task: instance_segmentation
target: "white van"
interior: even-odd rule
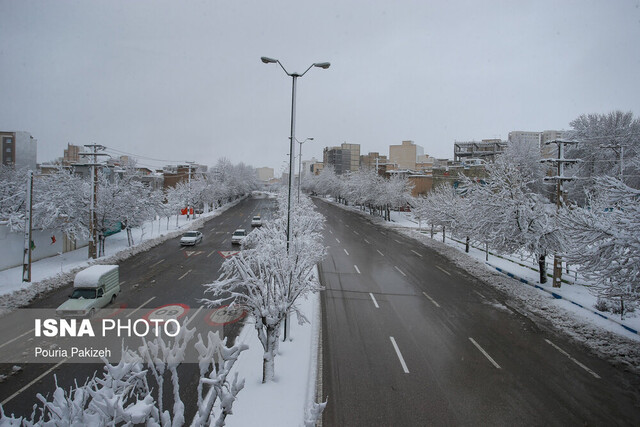
[[[116,297],[120,292],[119,277],[119,269],[117,265],[94,265],[76,274],[74,282],[74,288],[69,300],[65,302],[56,309],[56,315],[63,317],[77,317],[92,316],[99,309],[115,301]]]

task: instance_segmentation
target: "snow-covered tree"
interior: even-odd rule
[[[275,359],[282,322],[291,314],[296,313],[299,323],[308,321],[297,307],[298,300],[311,292],[319,291],[318,281],[314,277],[314,266],[324,257],[325,250],[321,243],[320,232],[323,226],[323,217],[315,211],[313,205],[307,196],[301,195],[300,203],[294,203],[291,217],[292,225],[291,241],[288,250],[286,238],[287,221],[286,216],[286,196],[280,196],[279,215],[249,235],[240,253],[224,262],[220,279],[206,286],[206,292],[212,294],[212,298],[202,300],[210,306],[217,306],[228,303],[229,298],[233,299],[231,306],[241,304],[255,320],[255,327],[264,350],[263,363],[263,382],[271,381],[274,377]]]
[[[197,353],[200,375],[197,386],[197,412],[191,425],[223,426],[237,395],[244,386],[244,380],[239,381],[237,375],[230,379],[229,374],[238,357],[247,347],[241,344],[228,348],[218,334],[211,331],[203,338],[199,333],[194,344],[195,331],[184,322],[177,336],[166,341],[161,337],[145,342],[136,350],[126,350],[118,364],[112,365],[105,360],[103,376],[86,379],[85,383],[68,390],[57,387],[50,398],[39,394],[40,406],[35,408],[30,416],[20,417],[5,414],[0,405],[0,425],[47,426],[93,426],[145,424],[149,426],[181,426],[185,424],[185,406],[180,395],[181,387],[177,369],[185,360],[186,352],[193,347]],[[165,396],[171,396],[173,404],[170,409],[164,403]]]
[[[597,178],[601,176],[613,176],[619,178],[622,173],[624,182],[632,188],[640,188],[640,168],[638,163],[640,155],[640,118],[634,116],[631,112],[614,111],[606,114],[593,114],[581,115],[570,123],[572,128],[565,137],[579,142],[579,144],[571,146],[567,149],[567,158],[582,159],[580,163],[568,168],[567,175],[574,175],[581,178],[566,184],[571,199],[583,204],[585,195],[594,186]]]
[[[13,230],[21,229],[24,225],[25,202],[27,183],[27,169],[17,169],[4,165],[0,165],[0,181],[3,185],[0,185],[0,221],[7,221],[7,223]]]
[[[546,283],[546,255],[559,249],[560,243],[556,218],[556,209],[542,193],[543,175],[540,165],[540,152],[537,147],[519,144],[509,144],[507,148],[495,161],[487,166],[488,176],[486,182],[474,182],[467,177],[461,176],[462,184],[468,193],[465,197],[469,225],[473,224],[472,238],[481,242],[487,242],[499,252],[511,254],[523,250],[538,257],[541,283]]]
[[[616,178],[604,176],[595,179],[595,188],[587,197],[588,205],[583,207],[572,205],[562,210],[561,219],[567,249],[565,255],[567,260],[577,266],[586,279],[592,281],[598,296],[619,302],[622,317],[625,311],[624,302],[640,302],[640,225],[640,190],[632,188]]]

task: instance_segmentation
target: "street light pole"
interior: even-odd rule
[[[302,144],[307,141],[313,141],[314,139],[315,138],[311,137],[306,139],[302,141],[295,140],[300,144],[299,155],[299,164],[298,179],[297,200],[299,204],[300,198],[300,191],[302,175],[301,172],[301,168],[302,148]]]
[[[292,181],[294,173],[294,156],[295,148],[294,144],[295,140],[295,114],[296,110],[295,106],[296,98],[296,88],[297,78],[304,76],[312,67],[316,67],[324,69],[328,69],[330,66],[330,62],[315,63],[311,64],[302,74],[288,72],[279,60],[267,57],[261,57],[261,61],[266,64],[277,63],[288,76],[292,77],[292,97],[291,118],[290,141],[289,166],[288,199],[287,217],[286,248],[288,254],[292,235],[291,232],[291,216],[292,194]],[[283,340],[287,340],[288,330],[288,323],[285,318],[285,327]]]

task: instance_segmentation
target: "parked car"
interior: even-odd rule
[[[201,232],[197,231],[188,231],[181,236],[180,243],[182,245],[194,245],[202,241],[203,235]]]
[[[246,236],[246,231],[243,229],[239,229],[235,230],[231,238],[231,243],[234,244],[241,244],[242,242]]]
[[[116,265],[95,265],[77,273],[74,282],[74,288],[70,298],[56,309],[56,314],[61,317],[78,317],[93,316],[97,310],[115,301],[116,297],[120,293],[119,274],[119,267]]]
[[[259,216],[255,216],[252,218],[251,225],[253,227],[260,227],[262,224],[261,217]]]

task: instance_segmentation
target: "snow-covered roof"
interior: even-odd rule
[[[97,287],[100,278],[105,274],[118,269],[118,265],[94,265],[78,273],[77,274],[74,281],[74,287]]]

